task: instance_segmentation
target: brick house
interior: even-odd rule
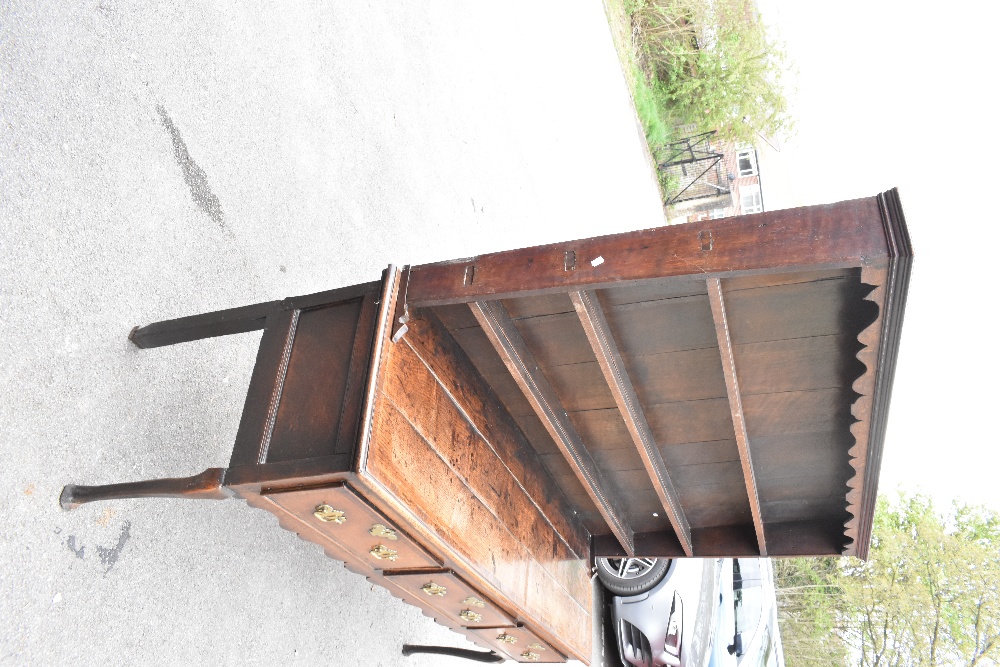
[[[679,185],[668,210],[670,223],[693,222],[765,211],[762,192],[757,148],[753,145],[714,143],[714,135],[699,135],[678,143],[670,155],[675,160],[668,164],[661,163],[660,168],[668,173]]]

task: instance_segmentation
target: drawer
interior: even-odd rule
[[[276,492],[263,494],[272,501],[330,538],[361,561],[378,570],[386,570],[439,567],[441,563],[399,529],[397,525],[370,505],[345,484],[319,488]]]
[[[435,573],[408,573],[387,575],[386,580],[390,588],[394,588],[402,592],[404,598],[416,606],[438,612],[435,616],[451,624],[467,627],[514,626],[513,619],[452,572],[446,571]]]
[[[564,657],[526,628],[522,627],[513,627],[509,628],[474,629],[470,631],[498,651],[519,662],[558,663],[566,662]]]

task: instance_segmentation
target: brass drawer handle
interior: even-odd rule
[[[473,623],[478,623],[482,621],[482,616],[471,610],[467,609],[462,611],[459,615],[462,619],[468,622]]]
[[[383,538],[394,541],[398,539],[395,530],[389,528],[382,524],[374,524],[369,531],[370,534],[374,536]]]
[[[398,555],[397,551],[388,548],[380,544],[378,544],[369,550],[370,555],[379,560],[384,560],[395,561]]]
[[[429,596],[438,596],[442,597],[446,595],[448,589],[433,582],[430,582],[422,586],[421,590]]]
[[[319,504],[314,511],[314,515],[320,520],[324,522],[330,522],[338,524],[342,524],[346,522],[347,519],[345,511],[335,509],[329,505],[325,504]]]
[[[514,636],[506,633],[502,633],[496,637],[498,642],[514,645],[519,640]]]
[[[540,659],[540,655],[536,653],[530,651],[526,651],[521,654],[522,658],[528,661],[537,661]]]
[[[473,596],[469,596],[460,603],[462,604],[481,608],[485,607],[485,603],[477,597]]]

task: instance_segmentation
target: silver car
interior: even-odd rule
[[[598,578],[612,595],[612,620],[622,664],[638,667],[693,667],[698,663],[702,664],[713,642],[716,620],[721,573],[732,566],[732,559],[680,559],[600,558],[596,561]]]

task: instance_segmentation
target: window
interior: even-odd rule
[[[757,170],[756,155],[755,150],[751,147],[739,149],[737,156],[737,163],[738,173],[741,177],[757,175]]]
[[[759,213],[763,211],[762,197],[759,186],[755,186],[750,188],[740,188],[741,214]]]

